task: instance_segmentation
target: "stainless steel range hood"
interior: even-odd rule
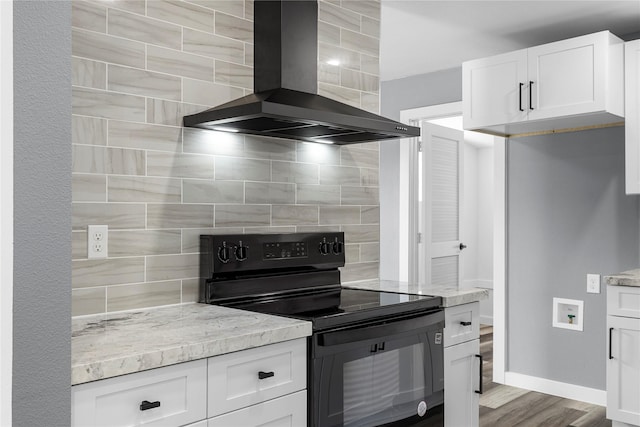
[[[254,0],[254,93],[200,113],[183,117],[184,126],[216,130],[223,130],[257,135],[342,145],[417,136],[421,133],[419,128],[406,125],[321,96],[317,94],[317,40],[318,6],[316,1],[302,0]]]

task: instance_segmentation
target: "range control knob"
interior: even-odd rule
[[[236,248],[235,252],[235,256],[238,261],[243,261],[247,259],[247,247],[241,244]]]
[[[333,253],[337,255],[341,254],[343,251],[343,243],[339,241],[335,241],[332,246]]]
[[[331,249],[331,244],[327,242],[321,242],[319,246],[319,250],[322,255],[328,255]]]
[[[230,250],[227,246],[223,246],[218,249],[218,258],[221,262],[226,263],[228,263],[230,259]]]

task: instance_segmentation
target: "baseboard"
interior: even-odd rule
[[[505,372],[505,384],[511,386],[565,398],[602,406],[606,406],[606,391],[546,379],[513,372]]]
[[[480,315],[480,323],[486,325],[493,325],[493,316],[485,315]]]

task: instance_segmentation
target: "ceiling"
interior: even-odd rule
[[[467,1],[393,0],[382,0],[381,20],[380,78],[385,81],[457,67],[467,60],[488,56],[608,29],[619,36],[640,32],[640,0],[579,0],[559,1],[553,0]]]

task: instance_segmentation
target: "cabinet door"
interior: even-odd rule
[[[303,427],[307,425],[307,400],[306,391],[300,391],[295,393],[268,401],[212,418],[208,419],[208,427]]]
[[[602,32],[538,46],[528,49],[528,68],[527,95],[531,94],[530,102],[525,106],[529,111],[529,120],[533,120],[572,115],[605,110],[606,104],[606,84],[608,32]]]
[[[607,367],[607,418],[622,422],[640,426],[640,319],[614,316],[607,316],[609,336]]]
[[[444,348],[445,406],[445,427],[477,427],[479,423],[479,395],[476,391],[480,389],[482,367],[479,356],[479,339]]]
[[[484,127],[524,121],[527,117],[527,111],[525,107],[528,101],[525,97],[526,91],[523,85],[527,82],[527,50],[521,50],[504,54],[463,63],[463,128],[468,129],[476,129]]]
[[[625,158],[626,194],[640,194],[640,39],[625,43]]]

